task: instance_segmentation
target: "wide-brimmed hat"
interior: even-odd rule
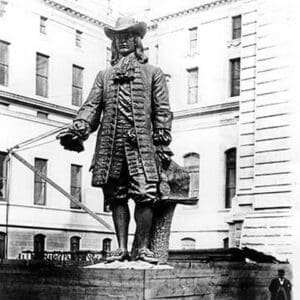
[[[104,30],[105,33],[108,38],[113,39],[116,33],[129,32],[130,32],[141,37],[142,38],[144,37],[147,29],[147,26],[145,22],[138,22],[133,19],[134,18],[124,17],[119,17],[116,22],[116,26],[113,28],[109,27],[105,27]]]

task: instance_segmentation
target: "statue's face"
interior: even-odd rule
[[[116,35],[116,45],[120,54],[123,56],[126,56],[135,50],[134,36],[130,33],[120,33]]]

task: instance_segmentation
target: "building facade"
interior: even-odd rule
[[[294,120],[290,108],[290,62],[288,58],[290,52],[289,29],[289,6],[281,1],[256,0],[230,1],[200,1],[194,6],[175,12],[171,7],[172,12],[162,16],[157,15],[152,19],[150,9],[150,30],[144,42],[150,57],[150,62],[161,66],[168,76],[171,105],[174,112],[173,140],[172,147],[175,153],[175,159],[190,170],[192,192],[199,195],[199,204],[194,207],[177,207],[172,229],[171,248],[249,247],[274,255],[281,260],[290,259],[292,254],[292,235],[291,212],[294,181],[292,174],[291,126]]]
[[[195,0],[189,8],[181,2],[160,10],[148,7],[146,15],[148,24],[148,32],[143,42],[150,63],[161,67],[167,77],[171,106],[174,114],[172,150],[176,161],[187,168],[191,177],[190,194],[199,198],[198,204],[192,207],[178,206],[173,220],[170,249],[193,248],[249,247],[274,255],[280,259],[290,259],[292,253],[291,210],[293,201],[292,152],[290,127],[292,122],[288,81],[289,69],[289,44],[284,33],[289,26],[287,6],[280,0],[219,0],[209,1]],[[30,0],[23,4],[16,0],[4,1],[0,23],[1,60],[0,65],[0,121],[3,128],[10,128],[0,133],[1,162],[6,158],[7,149],[22,141],[68,123],[86,96],[97,72],[109,64],[110,45],[102,30],[105,24],[113,24],[116,16],[112,14],[110,1]],[[33,250],[41,245],[47,250],[89,249],[94,250],[109,249],[115,241],[112,233],[76,207],[15,160],[10,158],[8,171],[2,162],[2,196],[0,203],[0,248],[7,257],[14,258],[23,250]],[[103,206],[101,190],[90,187],[90,175],[88,171],[96,136],[92,136],[85,144],[86,151],[79,154],[65,151],[54,141],[19,152],[29,161],[109,222],[111,217]],[[15,25],[16,18],[21,21],[22,27]]]
[[[70,123],[78,108],[87,96],[98,71],[106,66],[108,41],[104,35],[103,26],[114,22],[108,6],[106,10],[105,1],[54,1],[42,0],[18,1],[10,0],[4,5],[0,19],[0,87],[0,122],[3,129],[0,134],[1,168],[0,231],[0,257],[16,258],[24,250],[44,251],[94,250],[109,249],[110,243],[114,243],[113,233],[77,207],[38,176],[11,157],[6,165],[7,149],[19,143]],[[91,188],[89,168],[94,146],[94,135],[86,144],[86,151],[80,154],[64,151],[53,135],[47,139],[20,149],[19,154],[108,222],[111,222],[110,213],[104,210],[101,189]]]

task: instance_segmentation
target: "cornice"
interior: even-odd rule
[[[89,16],[74,9],[52,0],[43,0],[46,4],[62,12],[74,17],[92,24],[103,28],[104,27],[111,27],[111,25]]]
[[[235,2],[240,1],[242,0],[218,0],[216,1],[211,1],[204,4],[187,9],[183,10],[173,13],[163,16],[155,18],[150,21],[153,23],[157,23],[168,20],[173,19],[177,17],[185,16],[190,15],[195,13],[213,8]]]
[[[55,114],[70,118],[75,118],[77,111],[73,109],[63,106],[58,105],[44,101],[20,95],[5,91],[0,91],[0,101],[10,104],[11,103],[25,106]],[[214,105],[183,110],[177,111],[174,112],[174,119],[177,120],[182,119],[204,115],[220,113],[224,112],[237,111],[239,110],[239,101],[230,102]]]
[[[4,102],[10,104],[10,103],[15,104],[21,105],[44,111],[51,113],[55,113],[55,114],[70,118],[74,118],[76,114],[76,110],[66,107],[47,102],[24,96],[5,91],[0,91],[0,102],[1,100]]]
[[[177,120],[182,119],[199,116],[204,115],[220,113],[224,112],[237,111],[239,110],[239,101],[233,101],[235,102],[223,103],[221,104],[208,106],[196,108],[192,108],[187,110],[183,110],[174,112],[174,119]]]

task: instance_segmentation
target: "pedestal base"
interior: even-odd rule
[[[256,300],[269,299],[268,285],[273,277],[275,277],[279,268],[284,268],[288,279],[292,279],[289,265],[271,264],[253,264],[229,262],[201,263],[188,261],[175,263],[174,268],[159,266],[135,266],[131,265],[126,268],[109,268],[106,264],[104,268],[100,265],[92,267],[61,267],[33,264],[28,265],[17,263],[0,264],[0,300],[7,300],[98,300],[157,300],[168,299],[177,300],[181,299],[198,300],[225,300],[229,299],[246,300]]]

